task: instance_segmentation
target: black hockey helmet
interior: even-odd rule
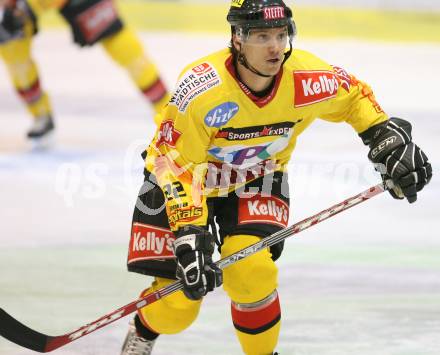
[[[292,10],[281,0],[232,0],[230,9],[227,16],[227,20],[231,27],[232,34],[248,35],[250,29],[265,28],[287,27],[289,38],[289,50],[284,55],[283,63],[289,58],[292,52],[292,43],[296,33],[296,26],[292,18]],[[268,76],[260,72],[250,65],[241,50],[236,50],[232,44],[231,49],[233,54],[241,64],[253,72],[264,77]]]
[[[287,26],[289,35],[292,38],[296,33],[296,27],[294,22],[292,19],[292,10],[281,0],[232,0],[230,9],[227,16],[227,20],[235,33],[236,28],[241,28],[246,31],[253,28],[271,28]]]

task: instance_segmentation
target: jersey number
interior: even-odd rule
[[[167,200],[178,199],[182,197],[186,196],[183,186],[179,181],[177,181],[170,184],[166,184],[163,188],[164,194]]]

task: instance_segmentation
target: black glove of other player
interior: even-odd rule
[[[177,238],[174,242],[174,253],[177,258],[178,264],[176,277],[183,281],[184,287],[183,291],[188,298],[194,300],[199,300],[209,292],[222,284],[222,272],[212,260],[212,255],[214,251],[215,245],[214,237],[202,227],[191,225],[180,228],[177,234]]]
[[[13,37],[21,32],[22,32],[24,26],[25,18],[24,12],[15,6],[14,7],[6,5],[3,10],[3,14],[0,19],[0,27],[7,33],[8,37]]]
[[[400,118],[391,118],[387,122],[376,125],[359,134],[365,144],[370,146],[369,159],[375,164],[376,168],[382,175],[384,179],[391,178],[395,186],[390,192],[393,197],[399,199],[407,198],[410,203],[417,201],[417,192],[423,189],[424,186],[429,183],[432,176],[432,168],[425,153],[416,145],[412,142],[411,131],[412,128],[410,123]]]

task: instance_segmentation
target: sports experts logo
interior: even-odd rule
[[[296,123],[303,121],[301,119],[296,122],[284,122],[276,123],[269,125],[253,126],[237,128],[232,127],[228,127],[220,129],[214,137],[220,139],[225,139],[229,141],[238,141],[251,139],[264,137],[277,136],[282,136],[290,134],[291,131]]]

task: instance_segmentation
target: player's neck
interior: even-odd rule
[[[255,92],[259,92],[263,91],[269,87],[272,83],[274,78],[273,76],[269,77],[264,77],[252,72],[241,64],[237,63],[236,67],[240,80],[250,89]]]

